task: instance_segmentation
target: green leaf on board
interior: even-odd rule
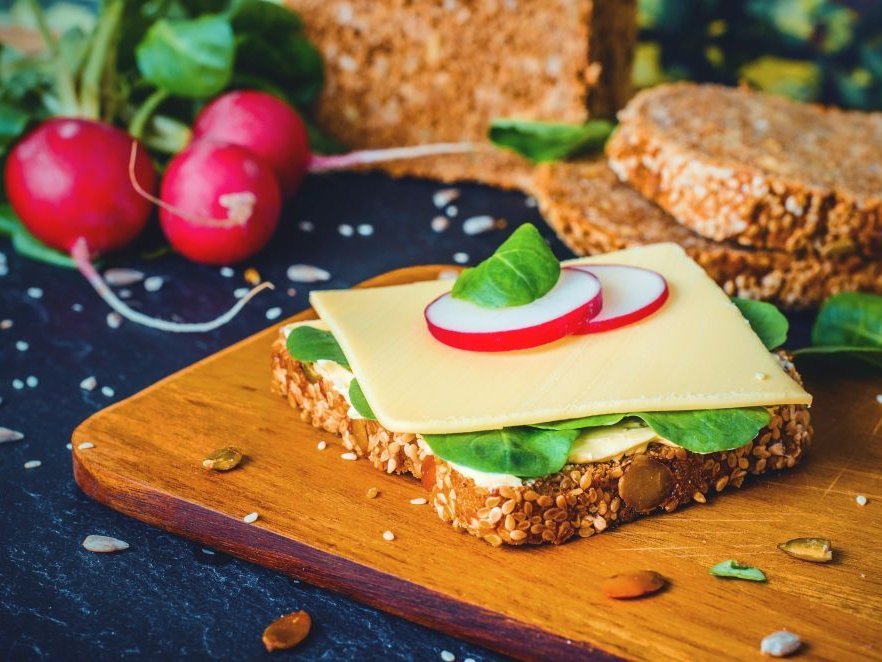
[[[742,564],[735,560],[726,560],[715,565],[709,569],[709,573],[718,577],[733,578],[758,582],[765,582],[767,578],[763,571],[755,567]]]
[[[286,343],[287,351],[295,360],[307,363],[311,363],[320,360],[326,360],[333,361],[348,369],[350,368],[348,361],[338,343],[331,332],[305,325],[295,327],[289,334]]]
[[[748,320],[752,329],[763,342],[767,349],[772,350],[780,346],[786,341],[789,328],[789,323],[786,317],[773,304],[733,296],[732,302],[738,307],[744,318]]]
[[[612,123],[606,120],[590,120],[582,124],[531,121],[506,118],[496,118],[491,121],[488,135],[491,142],[496,145],[516,152],[533,162],[547,162],[560,161],[579,154],[601,152],[614,127]]]
[[[351,405],[363,418],[371,420],[376,420],[376,416],[369,404],[357,380],[353,378],[350,383],[348,394]]]

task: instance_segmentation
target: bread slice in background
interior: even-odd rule
[[[519,486],[482,487],[440,458],[434,457],[418,434],[393,433],[375,421],[349,418],[349,404],[327,379],[311,377],[287,351],[282,330],[272,349],[272,390],[283,397],[299,412],[300,418],[315,427],[340,436],[345,447],[383,472],[420,478],[430,493],[430,501],[438,517],[456,529],[481,538],[492,545],[558,544],[574,537],[588,537],[651,512],[670,512],[693,501],[703,503],[714,494],[730,487],[739,487],[748,476],[790,468],[803,458],[813,434],[808,408],[802,405],[783,405],[770,408],[772,419],[751,443],[731,451],[701,455],[668,445],[650,444],[646,451],[605,462],[566,465],[561,471]],[[671,487],[652,501],[654,507],[637,510],[627,497],[629,493],[642,497],[661,475],[669,476]],[[780,365],[795,379],[800,379],[787,355],[779,352]]]
[[[781,250],[750,249],[730,242],[716,242],[705,238],[690,230],[628,186],[620,182],[603,160],[540,165],[536,170],[531,189],[546,220],[569,248],[578,255],[602,253],[638,245],[670,241],[680,244],[728,294],[771,301],[791,310],[817,307],[826,297],[835,292],[855,290],[882,294],[882,261],[851,255],[822,257]]]
[[[287,5],[302,15],[308,37],[325,57],[326,82],[316,109],[319,126],[352,149],[456,141],[484,141],[490,120],[498,116],[579,123],[591,116],[611,116],[629,98],[632,54],[636,31],[636,0],[286,0]],[[486,157],[452,156],[397,163],[388,167],[397,175],[411,174],[443,180],[470,179],[488,166]],[[490,183],[513,186],[505,176]]]
[[[618,176],[695,232],[715,241],[730,240],[746,246],[812,253],[823,256],[858,254],[877,258],[882,256],[882,115],[824,108],[742,88],[680,83],[643,90],[619,113],[620,124],[606,146],[610,164]]]

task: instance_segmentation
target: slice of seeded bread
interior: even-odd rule
[[[854,253],[875,257],[882,256],[882,113],[864,113],[822,108],[747,89],[683,83],[652,88],[637,94],[619,114],[620,125],[606,146],[611,166],[617,175],[692,230],[717,241],[732,240],[744,245],[814,253],[822,255]]]
[[[301,14],[308,37],[324,56],[326,80],[316,110],[319,126],[352,149],[484,139],[491,119],[500,116],[582,123],[589,115],[611,117],[630,96],[630,72],[636,29],[636,0],[423,0],[286,0],[286,4]],[[480,160],[452,156],[388,165],[392,172],[448,180],[473,178],[484,182]]]
[[[691,502],[705,503],[708,497],[729,487],[739,487],[748,476],[793,467],[802,458],[812,439],[809,411],[805,406],[786,405],[771,408],[772,420],[751,443],[732,451],[701,455],[665,445],[651,444],[646,452],[606,462],[567,465],[558,473],[515,487],[503,486],[493,490],[481,487],[440,458],[433,456],[418,435],[389,432],[375,421],[350,419],[348,403],[330,382],[316,376],[288,355],[283,333],[272,349],[272,391],[286,398],[305,421],[318,428],[341,436],[344,446],[386,473],[413,475],[431,490],[431,501],[439,517],[457,530],[479,537],[492,545],[559,544],[575,536],[588,537],[651,512],[669,512]],[[794,378],[800,379],[786,354],[779,353],[781,364]]]
[[[832,256],[803,255],[783,250],[750,249],[731,242],[713,242],[691,231],[628,186],[620,182],[602,160],[570,163],[547,164],[537,167],[531,188],[545,219],[568,246],[578,255],[602,253],[643,244],[668,241],[679,243],[729,295],[768,300],[792,310],[816,307],[830,294],[841,291],[862,291],[882,293],[882,261],[852,255]]]

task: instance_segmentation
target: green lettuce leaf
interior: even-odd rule
[[[487,136],[493,144],[516,152],[535,163],[559,161],[578,154],[601,152],[614,126],[611,122],[604,120],[591,120],[583,124],[573,124],[532,121],[503,118],[495,118],[491,122]]]
[[[762,570],[755,567],[742,564],[734,560],[726,560],[715,565],[709,569],[709,573],[715,576],[729,578],[734,578],[758,582],[766,582],[766,577]]]
[[[294,328],[288,336],[286,345],[289,353],[295,360],[303,362],[310,363],[320,360],[328,360],[336,362],[345,368],[350,369],[348,360],[331,332],[308,326],[299,326]]]
[[[877,367],[882,367],[882,297],[864,293],[850,292],[832,295],[822,305],[812,329],[812,347],[798,349],[795,354],[837,355],[848,356],[861,360]]]
[[[564,430],[583,429],[595,427],[603,427],[616,424],[623,420],[628,414],[602,414],[573,419],[563,420],[541,424],[533,426],[541,429],[552,430]]]
[[[572,444],[578,435],[578,430],[544,430],[528,427],[514,427],[498,430],[442,435],[422,435],[425,441],[436,455],[447,461],[481,471],[508,474],[523,477],[533,477],[544,476],[560,470],[565,464]]]
[[[463,271],[454,284],[451,295],[486,308],[500,308],[527,304],[541,297],[554,287],[560,277],[560,264],[533,224],[524,224],[517,229],[490,257],[475,267]]]
[[[351,405],[364,419],[376,420],[376,417],[356,379],[352,379],[350,383],[348,394]]]
[[[752,329],[763,342],[768,350],[772,350],[780,346],[786,341],[789,328],[789,323],[787,319],[773,304],[733,296],[732,302],[738,307],[744,318],[748,320]]]

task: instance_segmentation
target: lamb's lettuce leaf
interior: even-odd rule
[[[812,347],[797,350],[795,354],[840,355],[853,357],[882,368],[882,297],[865,293],[850,292],[832,295],[822,305],[812,329]]]
[[[772,304],[733,296],[732,302],[738,307],[744,318],[748,320],[752,329],[763,342],[768,350],[773,350],[780,346],[786,341],[789,328],[789,323],[786,317]]]
[[[304,325],[295,327],[288,336],[286,345],[289,353],[295,360],[307,363],[311,363],[320,360],[328,360],[336,362],[345,368],[350,369],[348,360],[331,332]]]
[[[606,120],[590,120],[581,124],[575,124],[522,120],[506,118],[497,118],[491,121],[488,133],[489,140],[497,146],[512,150],[534,163],[560,161],[579,154],[601,152],[614,127],[612,123]]]
[[[534,225],[528,223],[521,226],[487,259],[475,267],[463,271],[454,284],[451,295],[486,308],[500,308],[527,304],[543,296],[554,287],[560,277],[560,264]]]
[[[348,394],[351,405],[357,411],[359,415],[366,419],[372,420],[376,420],[376,416],[370,406],[361,388],[356,379],[352,379],[350,383]]]

